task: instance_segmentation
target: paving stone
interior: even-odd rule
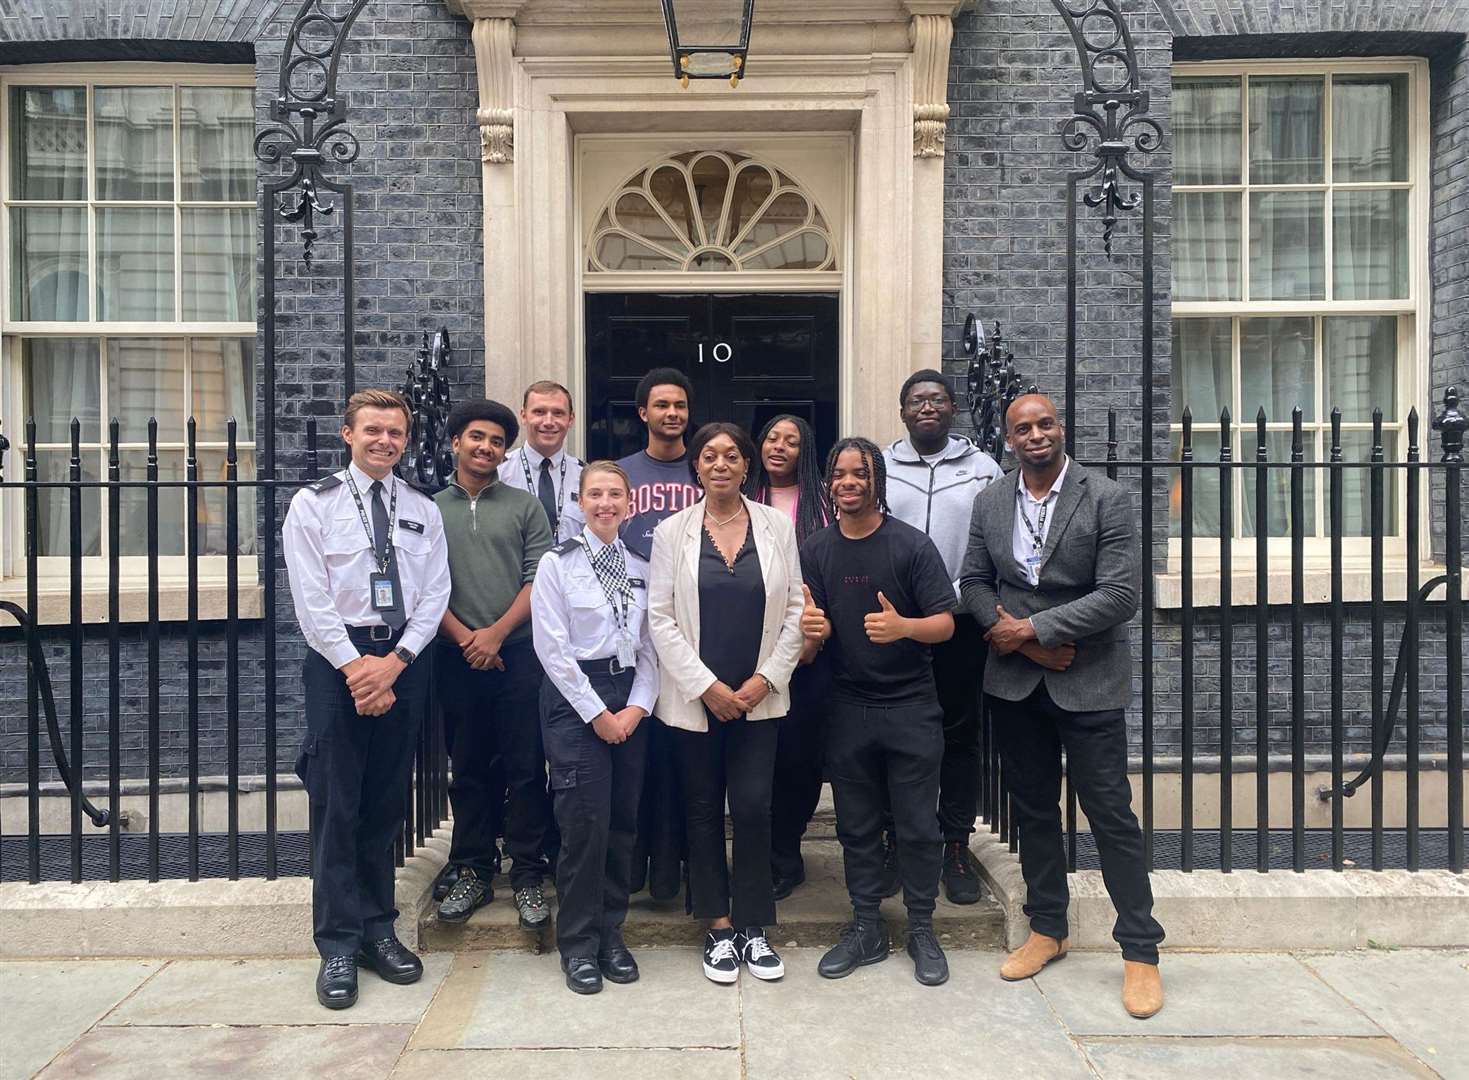
[[[213,1080],[280,1080],[297,1077],[329,1076],[336,1080],[386,1080],[413,1030],[409,1025],[380,1025],[327,1027],[99,1027],[82,1038],[40,1075],[40,1080],[104,1077],[109,1080]]]
[[[1161,957],[1166,1006],[1159,1014],[1143,1022],[1126,1015],[1120,1000],[1123,966],[1118,953],[1076,953],[1047,967],[1035,980],[1062,1022],[1076,1035],[1305,1036],[1378,1036],[1383,1032],[1291,956],[1259,954],[1212,954],[1166,953]]]
[[[522,953],[458,954],[441,990],[414,1037],[413,1049],[514,1048],[736,1048],[740,1045],[739,996],[736,988],[717,986],[702,976],[698,951],[688,949],[645,949],[635,952],[642,974],[639,982],[625,986],[610,984],[599,995],[579,996],[567,990],[555,954],[538,956]]]
[[[603,1080],[620,1077],[636,1077],[640,1080],[685,1080],[691,1076],[703,1080],[741,1080],[740,1055],[738,1049],[543,1049],[539,1050],[435,1050],[411,1051],[402,1057],[391,1080],[439,1080],[451,1076],[513,1077],[517,1080]]]
[[[1002,956],[999,952],[950,951],[951,980],[942,987],[923,987],[913,980],[911,960],[902,951],[839,980],[824,980],[815,973],[821,950],[785,950],[786,975],[781,982],[767,984],[741,976],[741,996],[746,1054],[746,1076],[753,1080],[878,1078],[917,1076],[926,1080],[1008,1078],[1022,1074],[1055,1080],[1092,1075],[1032,984],[1006,984],[995,975]]]
[[[1469,1078],[1469,1029],[1464,1022],[1469,1003],[1469,952],[1405,951],[1370,951],[1301,957],[1302,962],[1419,1058],[1445,1078]]]
[[[314,993],[319,961],[304,959],[252,959],[176,961],[104,1021],[109,1025],[153,1026],[236,1025],[413,1024],[420,1020],[448,971],[451,958],[444,954],[424,955],[425,975],[415,984],[400,986],[386,983],[368,970],[359,970],[359,1003],[347,1010],[328,1010],[319,1004]]]
[[[34,1074],[163,966],[162,961],[23,961],[0,963],[0,1080],[20,1080]]]
[[[1384,1080],[1413,1077],[1430,1079],[1435,1075],[1394,1042],[1387,1038],[1337,1039],[1178,1039],[1127,1038],[1083,1040],[1081,1044],[1090,1061],[1104,1080],[1172,1080],[1185,1076],[1192,1080],[1237,1080],[1241,1077],[1270,1077],[1279,1080],[1295,1077],[1350,1077],[1354,1080]]]

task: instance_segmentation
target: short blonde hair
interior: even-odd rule
[[[627,474],[623,468],[614,461],[605,459],[591,462],[584,467],[581,473],[579,485],[579,494],[584,493],[588,477],[596,473],[607,473],[614,474],[621,479],[627,492],[631,496],[631,485]]]
[[[396,391],[377,388],[371,388],[355,392],[349,399],[344,416],[344,427],[354,428],[357,413],[364,408],[395,409],[402,411],[405,417],[406,426],[411,430],[412,424],[412,413],[406,398]]]

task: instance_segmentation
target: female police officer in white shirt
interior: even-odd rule
[[[614,463],[603,461],[587,465],[580,476],[580,501],[587,527],[543,556],[532,586],[533,645],[546,673],[540,700],[542,731],[561,843],[556,875],[558,901],[557,942],[568,988],[583,995],[601,991],[603,978],[624,984],[638,979],[638,968],[622,939],[649,728],[642,722],[651,713],[658,690],[657,660],[646,623],[647,563],[625,549],[617,533],[629,510],[628,476]]]

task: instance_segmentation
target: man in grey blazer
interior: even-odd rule
[[[1154,1015],[1164,1002],[1156,948],[1165,935],[1152,914],[1152,895],[1128,781],[1125,709],[1131,697],[1132,662],[1126,625],[1138,608],[1140,565],[1129,495],[1119,484],[1070,460],[1064,450],[1065,433],[1052,402],[1041,394],[1017,398],[1006,414],[1006,440],[1021,468],[982,491],[975,500],[961,582],[961,605],[984,626],[990,649],[983,683],[1020,834],[1020,858],[1028,893],[1025,911],[1031,922],[1031,937],[1001,967],[1002,978],[1026,979],[1066,953],[1068,892],[1060,817],[1061,749],[1065,747],[1078,797],[1096,838],[1106,886],[1118,913],[1113,935],[1124,956],[1123,1004],[1129,1013],[1140,1018]]]

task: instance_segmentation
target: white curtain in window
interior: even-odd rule
[[[254,322],[256,317],[255,296],[256,215],[254,209],[183,209],[182,214],[183,318],[187,321]]]
[[[1173,287],[1175,301],[1240,300],[1240,261],[1241,195],[1236,192],[1176,193],[1173,198]]]
[[[166,208],[100,208],[96,211],[97,231],[97,297],[98,319],[105,321],[171,321],[175,320],[173,210]]]

